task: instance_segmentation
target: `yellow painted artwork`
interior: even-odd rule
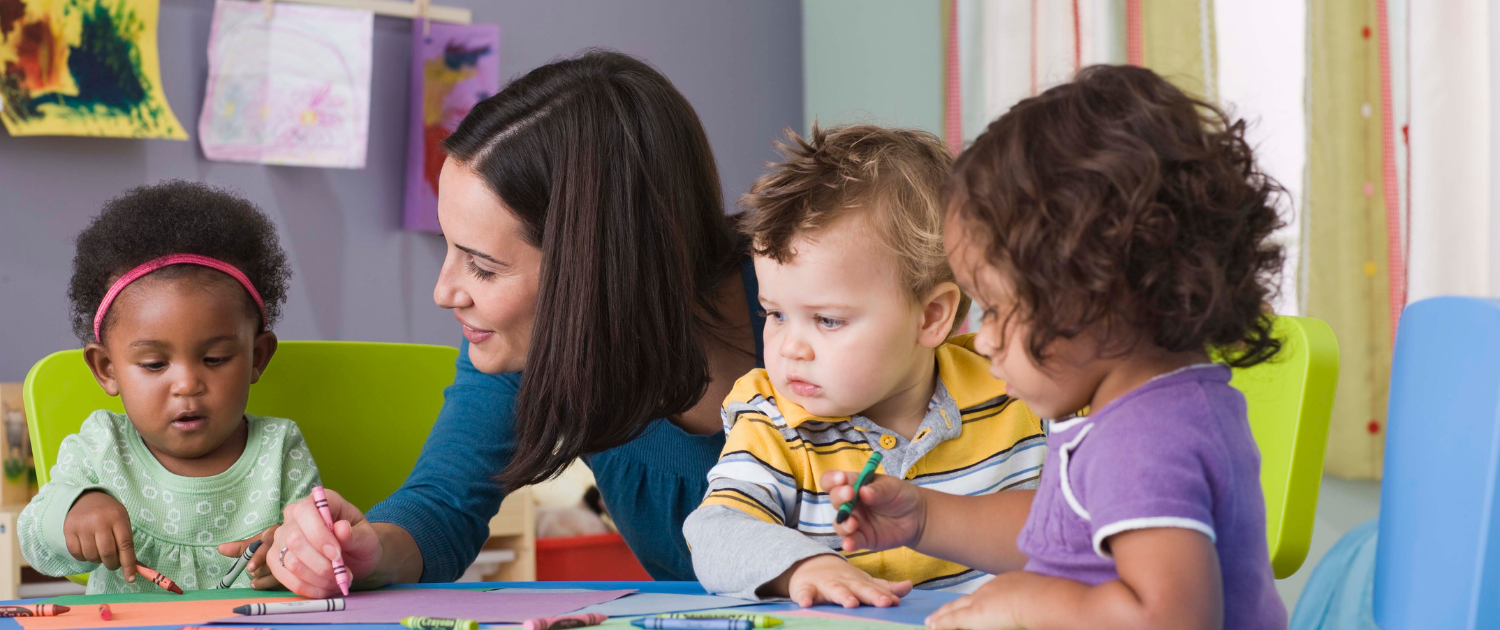
[[[64,135],[187,140],[187,134],[172,111],[162,91],[157,44],[158,0],[0,0],[0,120],[11,135]]]

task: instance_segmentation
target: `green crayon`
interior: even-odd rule
[[[854,495],[852,499],[839,508],[836,518],[836,523],[842,524],[849,518],[858,501],[859,491],[874,473],[883,458],[881,452],[875,451],[870,456],[853,485]]]
[[[401,625],[414,630],[478,630],[478,622],[474,620],[435,618],[413,616],[402,619]]]

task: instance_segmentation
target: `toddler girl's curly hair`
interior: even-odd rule
[[[84,344],[101,340],[94,339],[93,320],[98,306],[114,281],[135,267],[162,256],[183,253],[203,255],[229,263],[245,274],[264,301],[267,321],[261,322],[261,330],[269,330],[280,315],[291,273],[273,224],[254,204],[234,194],[204,184],[174,180],[132,189],[106,203],[100,214],[78,236],[69,293],[73,331]],[[193,274],[216,274],[233,283],[227,274],[194,265],[173,265],[152,273],[152,277],[177,277]],[[246,310],[252,319],[260,320],[260,311],[249,295],[243,292]],[[103,335],[113,317],[107,315],[100,330]]]
[[[948,212],[956,214],[971,241],[1009,281],[1014,305],[1003,317],[1030,325],[1025,349],[1041,362],[1051,341],[1077,336],[1098,325],[1108,340],[1121,324],[1138,333],[1141,339],[1173,352],[1218,347],[1229,365],[1243,367],[1266,361],[1281,349],[1264,310],[1279,281],[1284,253],[1269,237],[1283,223],[1273,205],[1285,190],[1256,167],[1242,120],[1231,120],[1217,107],[1189,96],[1148,69],[1126,66],[1094,66],[1080,71],[1074,81],[1022,101],[990,125],[958,159],[946,192]]]

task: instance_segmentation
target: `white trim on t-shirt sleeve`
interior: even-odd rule
[[[1103,545],[1105,540],[1109,537],[1126,531],[1155,528],[1177,528],[1193,530],[1205,534],[1212,544],[1216,542],[1216,533],[1212,526],[1194,519],[1179,517],[1145,517],[1121,520],[1102,527],[1096,531],[1093,537],[1093,547],[1097,555],[1105,559],[1112,559],[1112,554],[1104,550]]]
[[[1071,453],[1082,441],[1094,425],[1090,424],[1083,427],[1072,440],[1062,445],[1059,449],[1059,474],[1061,490],[1066,502],[1076,515],[1086,521],[1091,521],[1090,513],[1084,508],[1076,498],[1072,490],[1069,477],[1069,464]]]

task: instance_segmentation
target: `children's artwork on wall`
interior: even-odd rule
[[[425,30],[419,20],[413,23],[413,40],[411,74],[411,96],[404,220],[405,229],[438,232],[437,209],[438,178],[444,159],[440,145],[475,104],[497,92],[499,88],[499,29],[495,24],[466,25],[430,23]]]
[[[369,11],[276,3],[269,21],[263,3],[232,0],[217,0],[209,38],[209,75],[199,125],[200,142],[206,157],[215,160],[318,167],[364,168],[368,136],[374,14]]]
[[[162,91],[157,44],[158,0],[0,0],[0,120],[11,135],[70,135],[110,137],[187,139],[187,135],[172,111]]]

